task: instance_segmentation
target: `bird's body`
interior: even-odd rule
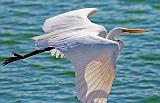
[[[57,16],[50,18],[46,20],[43,26],[43,29],[46,34],[34,37],[32,38],[36,41],[36,46],[44,51],[44,49],[49,47],[53,47],[55,49],[51,49],[51,53],[52,55],[56,55],[56,57],[64,57],[64,56],[75,66],[76,82],[76,87],[77,95],[78,99],[84,103],[106,103],[107,99],[106,97],[109,95],[112,86],[112,82],[115,76],[116,67],[116,63],[119,51],[123,47],[124,43],[120,40],[116,38],[122,33],[125,32],[136,33],[141,32],[145,32],[145,30],[138,29],[130,30],[125,28],[121,28],[119,27],[114,29],[107,34],[107,30],[102,26],[91,22],[88,18],[91,14],[92,14],[97,10],[94,8],[86,8],[84,9],[76,10],[61,14]],[[6,64],[9,62],[5,63]]]

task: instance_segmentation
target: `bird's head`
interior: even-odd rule
[[[108,33],[107,38],[108,39],[113,40],[117,42],[118,42],[121,47],[125,44],[124,43],[122,40],[118,39],[117,40],[118,36],[123,35],[128,35],[126,34],[130,35],[129,34],[139,33],[148,32],[148,30],[140,29],[131,29],[119,27],[117,27],[113,29]]]
[[[140,29],[131,29],[119,27],[117,27],[113,29],[108,33],[107,38],[107,39],[114,40],[119,36],[122,35],[130,34],[139,33],[148,32],[148,30]]]

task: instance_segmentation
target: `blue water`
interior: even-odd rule
[[[113,85],[111,93],[108,99],[109,103],[160,103],[160,0],[1,0],[0,3],[0,62],[1,62],[11,55],[11,52],[26,53],[30,51],[35,50],[34,43],[30,38],[39,35],[43,34],[41,27],[45,19],[71,10],[89,7],[94,7],[98,9],[98,11],[95,16],[90,19],[94,22],[103,25],[109,30],[115,27],[119,26],[131,28],[142,28],[149,29],[151,32],[132,36],[121,36],[121,40],[125,41],[126,45],[122,50],[119,56],[119,60],[117,64],[117,73]],[[75,77],[73,67],[71,63],[65,59],[56,59],[55,57],[51,57],[49,53],[43,53],[41,54],[21,61],[15,62],[6,66],[0,66],[0,103],[81,103],[77,99],[75,89]]]

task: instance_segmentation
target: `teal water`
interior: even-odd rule
[[[116,77],[114,81],[111,93],[109,97],[109,103],[160,103],[160,0],[93,0],[25,0],[1,0],[0,3],[0,63],[6,58],[10,56],[12,51],[18,52],[23,54],[35,49],[34,42],[30,39],[31,37],[43,34],[41,27],[45,19],[50,17],[67,11],[88,7],[96,7],[99,11],[90,19],[94,22],[105,26],[109,31],[114,27],[120,26],[131,28],[146,28],[150,30],[150,32],[145,34],[130,36],[122,36],[123,41],[125,41],[126,45],[122,50],[119,56],[119,60],[117,64],[117,72]],[[80,103],[77,99],[75,89],[75,77],[73,67],[70,62],[65,59],[56,59],[55,57],[51,57],[49,53],[45,53],[26,59],[22,61],[16,62],[6,66],[0,66],[0,103]]]

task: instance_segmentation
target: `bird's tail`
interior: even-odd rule
[[[48,44],[49,38],[45,36],[48,34],[46,34],[44,35],[36,36],[30,39],[33,39],[35,42],[35,46],[42,50],[42,49],[52,46]],[[56,58],[60,58],[58,57],[63,58],[64,56],[64,54],[57,49],[53,49],[51,50],[50,51],[52,56],[55,56]]]
[[[36,36],[30,39],[33,39],[35,42],[35,46],[39,48],[39,49],[43,49],[47,47],[49,47],[48,42],[48,38],[43,37],[46,35],[39,35],[41,36]]]

